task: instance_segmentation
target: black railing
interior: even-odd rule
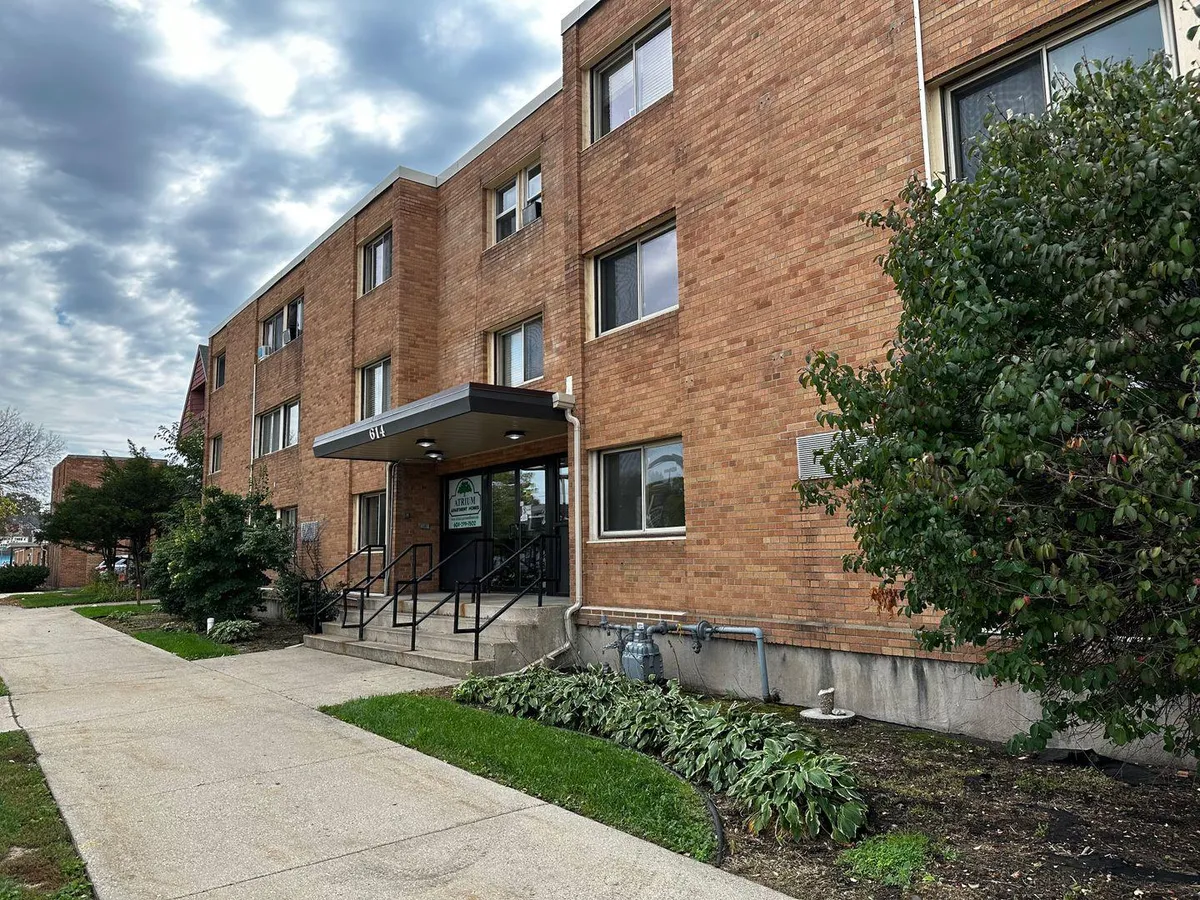
[[[358,640],[363,641],[365,628],[390,606],[393,610],[393,624],[396,619],[396,606],[398,602],[400,582],[392,575],[392,588],[388,601],[373,612],[370,618],[365,618],[365,598],[369,596],[372,585],[391,575],[401,561],[408,557],[411,561],[412,578],[402,583],[412,585],[415,604],[417,587],[424,578],[418,576],[418,561],[419,551],[423,549],[428,551],[429,565],[433,566],[434,545],[430,543],[414,543],[393,559],[391,563],[365,584],[360,583],[357,589],[361,591],[362,600],[359,604]]]
[[[411,638],[410,649],[415,651],[418,627],[451,600],[461,595],[461,588],[452,591],[422,614],[419,611],[419,585],[424,582],[431,581],[436,573],[449,563],[463,556],[468,549],[472,551],[474,564],[472,582],[478,580],[477,574],[482,567],[481,557],[478,550],[482,547],[490,547],[494,542],[489,538],[475,538],[454,551],[443,559],[422,576],[415,576],[408,582],[394,584],[393,623],[392,628],[411,628]],[[402,589],[411,589],[411,621],[398,622],[398,596]]]
[[[365,580],[372,580],[372,560],[376,552],[386,552],[386,547],[378,545],[368,545],[360,549],[329,570],[314,578],[302,580],[298,586],[297,611],[303,609],[303,593],[306,586],[312,586],[316,593],[313,604],[312,633],[319,634],[322,616],[338,603],[343,605],[342,622],[344,626],[347,613],[346,602],[348,595],[356,590],[357,586],[342,586],[338,596],[321,607],[317,607],[320,597],[329,590],[326,585],[329,578],[343,569],[347,569],[356,560],[365,555],[367,568]]]
[[[455,634],[474,634],[474,659],[479,661],[480,635],[520,600],[531,595],[536,589],[539,608],[543,606],[549,575],[548,563],[551,549],[559,539],[557,534],[542,534],[533,537],[485,575],[467,582],[459,582],[452,596],[455,602],[453,628]],[[495,578],[503,574],[509,566],[515,566],[518,586],[523,579],[525,572],[536,573],[535,577],[521,588],[498,610],[482,621],[482,597]],[[464,586],[469,587],[474,607],[474,627],[460,627],[461,596]],[[532,552],[533,560],[525,558]]]

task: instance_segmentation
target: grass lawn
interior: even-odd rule
[[[7,900],[90,900],[93,894],[84,865],[77,852],[37,763],[35,753],[24,732],[0,733],[0,898]]]
[[[139,640],[165,650],[186,660],[197,660],[239,654],[235,647],[218,643],[203,635],[187,632],[176,632],[153,629],[135,632],[133,636]]]
[[[100,601],[93,600],[80,589],[39,592],[14,595],[8,599],[17,601],[22,608],[29,609],[34,609],[55,607],[91,603]]]
[[[5,684],[1,678],[0,680],[0,697],[8,696],[9,692]]]
[[[435,697],[416,695],[398,695],[363,699],[324,709],[328,714],[479,775],[700,860],[709,860],[716,851],[716,840],[706,806],[695,790],[647,757],[599,739],[469,707]]]
[[[158,613],[159,607],[156,603],[146,602],[141,605],[133,604],[124,604],[111,606],[89,607],[82,607],[74,609],[73,611],[89,619],[101,619],[110,617],[114,615],[132,614],[136,615]]]

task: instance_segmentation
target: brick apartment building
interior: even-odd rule
[[[184,437],[203,427],[205,416],[208,391],[208,376],[209,358],[207,345],[199,345],[194,362],[192,374],[179,425],[179,436]]]
[[[795,383],[807,350],[833,347],[852,363],[879,359],[897,320],[899,301],[875,261],[884,245],[857,217],[889,202],[913,173],[971,174],[968,140],[992,104],[1027,113],[1045,108],[1055,74],[1082,58],[1167,53],[1184,68],[1197,63],[1182,0],[1124,3],[1039,0],[919,0],[920,27],[911,0],[885,0],[875,5],[744,0],[590,0],[563,22],[563,77],[439,176],[399,168],[211,333],[207,422],[209,483],[243,491],[254,463],[281,511],[328,568],[367,545],[386,545],[385,560],[426,542],[442,566],[421,590],[433,598],[526,545],[546,555],[545,589],[582,604],[575,648],[581,659],[615,661],[598,618],[761,627],[773,686],[787,703],[812,703],[819,688],[836,685],[840,703],[875,718],[1000,737],[1010,735],[1030,709],[1022,697],[980,687],[960,662],[920,654],[910,636],[914,623],[881,615],[868,599],[872,584],[841,571],[850,533],[817,510],[802,510],[791,488],[819,436],[816,398]],[[754,643],[716,640],[694,655],[687,639],[664,639],[667,672],[716,690],[754,695],[760,683]],[[440,647],[398,661],[453,670],[454,645],[421,627],[416,644]],[[518,565],[488,586],[494,594],[528,587]],[[388,636],[372,629],[359,654],[387,658]],[[348,653],[358,634],[330,636]],[[534,653],[516,640],[515,665]]]
[[[74,548],[52,543],[48,545],[47,564],[51,571],[46,586],[53,589],[76,588],[86,586],[94,580],[97,568],[103,561],[100,555],[87,553]],[[94,487],[99,485],[105,466],[105,456],[68,455],[53,468],[51,484],[51,509],[62,500],[68,486],[76,482]]]

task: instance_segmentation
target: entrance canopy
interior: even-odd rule
[[[426,461],[428,451],[438,451],[450,460],[565,434],[567,426],[564,410],[555,407],[555,393],[475,383],[469,383],[433,395],[319,437],[314,442],[314,455],[319,458],[389,461]]]

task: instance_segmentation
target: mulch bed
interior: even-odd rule
[[[718,799],[732,849],[724,868],[802,900],[836,898],[1015,898],[1029,900],[1145,898],[1200,898],[1200,784],[1194,775],[1115,765],[1097,769],[1098,761],[1013,758],[1001,746],[862,720],[846,728],[822,732],[827,746],[856,761],[871,808],[870,832],[915,831],[931,837],[935,848],[926,877],[917,879],[909,890],[853,881],[836,862],[840,849],[829,842],[778,843],[772,835],[749,835],[742,824],[743,818],[727,801]],[[774,711],[795,715],[784,706]]]

